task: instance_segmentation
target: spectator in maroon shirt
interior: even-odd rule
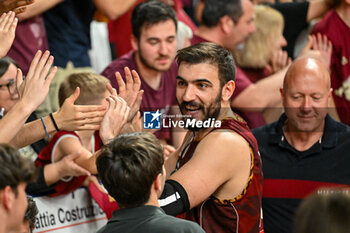
[[[109,78],[113,87],[117,88],[118,85],[115,78],[115,73],[120,72],[124,77],[124,67],[128,67],[137,71],[141,79],[141,88],[144,92],[140,110],[141,112],[148,111],[155,111],[159,110],[163,114],[172,114],[180,113],[176,104],[176,94],[175,96],[177,67],[174,61],[176,50],[176,44],[177,20],[175,12],[169,5],[159,1],[149,1],[140,3],[133,11],[131,20],[133,33],[132,40],[133,50],[127,54],[113,61],[102,73],[105,77]],[[159,130],[155,135],[165,144],[171,144],[177,146],[182,142],[182,135],[184,134],[174,130],[171,133],[168,128]]]

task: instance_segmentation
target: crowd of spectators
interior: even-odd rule
[[[39,211],[32,197],[46,196],[53,199],[68,194],[83,186],[102,209],[110,221],[97,232],[176,232],[311,233],[315,232],[340,233],[349,230],[350,157],[347,153],[350,149],[350,0],[162,0],[0,0],[0,232],[32,232],[36,226],[35,217]],[[100,56],[105,56],[102,48],[109,48],[113,58],[100,74],[92,64],[94,53],[89,55],[93,38],[102,49],[94,48]],[[110,43],[93,37],[92,21],[104,22]]]

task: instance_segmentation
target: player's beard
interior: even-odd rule
[[[186,106],[192,106],[199,107],[199,110],[203,112],[204,117],[203,117],[202,121],[205,121],[209,119],[217,120],[221,110],[221,102],[222,92],[221,90],[213,102],[207,107],[200,103],[198,103],[194,101],[189,101],[191,102],[184,101],[180,104],[179,102],[178,104],[181,112],[184,116],[184,109],[186,109]],[[204,128],[199,128],[195,126],[193,127],[189,126],[187,129],[191,131],[199,131]],[[182,119],[186,122],[189,118]]]

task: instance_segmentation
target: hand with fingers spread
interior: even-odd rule
[[[332,52],[332,44],[330,40],[329,41],[326,35],[322,35],[319,33],[316,34],[318,35],[311,35],[312,39],[312,49],[315,50],[319,51],[320,55],[320,59],[322,62],[327,68],[328,69],[330,69],[331,58]]]
[[[55,113],[53,115],[59,129],[70,131],[83,130],[97,130],[100,128],[100,124],[106,111],[106,107],[101,105],[73,105],[78,98],[80,94],[79,86],[75,91],[70,97],[65,100],[61,108]]]
[[[127,121],[130,110],[125,100],[124,100],[120,97],[114,96],[116,95],[111,95],[107,100],[109,104],[108,110],[107,111],[101,123],[100,132],[100,137],[103,143],[106,144],[112,139],[118,135],[123,127]]]
[[[15,32],[18,21],[18,20],[15,16],[15,12],[10,12],[6,13],[3,13],[0,17],[0,58],[6,56],[12,45],[15,37]]]
[[[20,100],[23,104],[23,106],[32,112],[32,111],[36,110],[39,105],[43,103],[48,94],[51,82],[55,75],[57,71],[57,67],[54,67],[50,70],[52,64],[54,59],[53,56],[50,56],[50,52],[46,51],[43,55],[40,49],[36,54],[31,64],[27,75],[24,81],[22,77],[22,72],[18,68],[16,80],[18,93],[20,97]]]
[[[329,70],[330,66],[332,51],[332,44],[325,35],[321,35],[319,32],[317,35],[309,35],[307,44],[304,47],[300,53],[298,57],[305,57],[303,56],[312,57],[318,59],[319,59]]]
[[[140,78],[138,74],[135,70],[129,71],[131,70],[127,67],[124,68],[126,82],[125,83],[119,72],[116,72],[115,74],[119,89],[119,93],[118,96],[119,96],[125,100],[130,108],[130,113],[128,118],[128,122],[131,122],[134,117],[138,111],[139,111],[142,100],[143,90],[140,91],[141,83],[141,82]],[[112,90],[109,89],[112,95]]]
[[[25,6],[30,4],[34,2],[33,0],[0,0],[0,14],[10,11],[14,11],[17,14],[24,12],[25,8]]]

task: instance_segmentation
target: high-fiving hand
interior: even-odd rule
[[[57,71],[57,67],[54,67],[50,70],[52,64],[54,60],[53,56],[50,56],[50,52],[46,51],[43,55],[40,49],[36,54],[30,66],[27,76],[23,81],[21,69],[17,69],[17,73],[16,80],[18,93],[20,97],[20,101],[24,102],[24,106],[25,106],[31,111],[36,110],[44,101],[48,94],[50,85]]]
[[[18,20],[15,16],[15,13],[11,11],[7,13],[3,13],[0,17],[0,58],[6,56],[12,45],[15,37],[15,31],[17,26]]]

